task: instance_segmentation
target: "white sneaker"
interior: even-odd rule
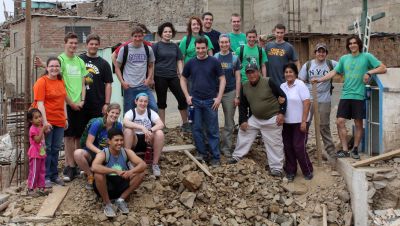
[[[160,177],[161,173],[159,165],[152,165],[153,176],[154,175],[156,177]]]

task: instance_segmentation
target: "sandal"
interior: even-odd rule
[[[350,155],[349,151],[346,151],[340,150],[336,153],[336,157],[339,158],[345,158],[350,157]]]

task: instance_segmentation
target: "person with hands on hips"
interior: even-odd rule
[[[240,94],[239,115],[239,120],[240,128],[238,132],[236,148],[232,154],[232,158],[228,160],[228,164],[234,164],[240,161],[249,151],[254,140],[260,131],[264,143],[271,175],[278,177],[282,177],[284,156],[282,136],[282,125],[284,121],[284,115],[286,111],[286,94],[268,77],[261,77],[257,63],[248,63],[245,70],[248,81],[243,84]]]
[[[286,82],[281,84],[280,88],[285,92],[287,100],[288,106],[285,116],[285,122],[283,125],[283,129],[282,133],[285,155],[285,166],[286,176],[289,181],[293,181],[296,175],[297,169],[297,161],[306,180],[311,180],[313,176],[313,167],[306,150],[307,128],[307,124],[309,120],[310,98],[310,94],[308,89],[304,82],[298,79],[298,70],[296,64],[293,63],[289,63],[284,66],[284,74]]]

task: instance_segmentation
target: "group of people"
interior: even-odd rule
[[[45,188],[71,181],[79,174],[77,167],[85,172],[87,179],[86,188],[95,190],[105,203],[104,212],[109,218],[116,215],[110,200],[115,199],[115,205],[124,214],[129,212],[125,200],[140,184],[145,175],[146,163],[135,153],[151,148],[153,152],[151,168],[155,177],[161,176],[159,161],[164,142],[166,102],[168,88],[176,98],[182,121],[181,130],[192,134],[197,153],[195,157],[217,168],[221,163],[221,154],[227,156],[229,165],[237,163],[248,153],[255,138],[261,133],[268,161],[267,167],[272,176],[282,177],[284,173],[289,181],[294,181],[299,163],[304,178],[310,181],[313,177],[313,167],[306,150],[307,134],[313,111],[311,91],[311,83],[317,83],[318,105],[321,118],[321,133],[328,157],[350,157],[347,144],[345,123],[346,119],[354,119],[356,127],[354,149],[350,152],[353,158],[359,158],[358,149],[362,134],[362,120],[364,116],[364,85],[373,74],[384,73],[387,68],[371,54],[362,52],[362,42],[356,35],[347,39],[346,46],[349,53],[336,61],[327,59],[328,47],[323,43],[318,43],[315,48],[315,58],[307,62],[301,67],[294,47],[284,40],[285,26],[278,23],[273,30],[275,39],[263,45],[255,28],[242,34],[240,14],[231,14],[232,32],[222,34],[212,28],[213,14],[207,11],[201,17],[193,16],[188,20],[187,33],[178,45],[171,41],[177,33],[172,23],[168,22],[159,25],[157,32],[161,40],[154,44],[143,40],[147,30],[144,25],[135,26],[132,30],[130,40],[120,45],[111,55],[117,77],[123,89],[123,119],[121,124],[118,120],[122,108],[116,103],[110,103],[111,95],[112,72],[109,64],[97,54],[101,38],[93,33],[86,38],[87,52],[79,56],[75,55],[78,41],[76,34],[70,33],[66,34],[64,52],[56,58],[51,56],[45,64],[40,58],[36,58],[35,65],[45,67],[46,73],[34,84],[34,104],[28,114],[28,119],[32,125],[30,129],[30,172],[28,182],[28,194],[46,194]],[[337,124],[343,149],[335,152],[329,125],[331,106],[332,77],[338,73],[344,76],[344,84],[337,115]],[[57,167],[59,154],[64,138],[65,164],[62,180],[58,175]],[[236,144],[233,149],[234,116],[236,107],[239,107],[239,129]],[[221,139],[218,122],[218,108],[222,103],[224,122]],[[151,91],[154,84],[157,100]],[[192,111],[189,118],[188,107]]]

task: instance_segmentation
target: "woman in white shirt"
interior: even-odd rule
[[[313,167],[306,150],[307,128],[307,124],[309,120],[310,98],[310,94],[308,88],[301,80],[297,79],[298,74],[298,70],[295,64],[289,62],[284,68],[285,83],[281,84],[280,88],[284,91],[287,97],[287,110],[285,116],[285,122],[283,125],[283,129],[282,133],[285,153],[285,166],[286,176],[289,181],[293,181],[296,175],[297,169],[297,161],[299,164],[305,179],[310,181],[313,177]]]

